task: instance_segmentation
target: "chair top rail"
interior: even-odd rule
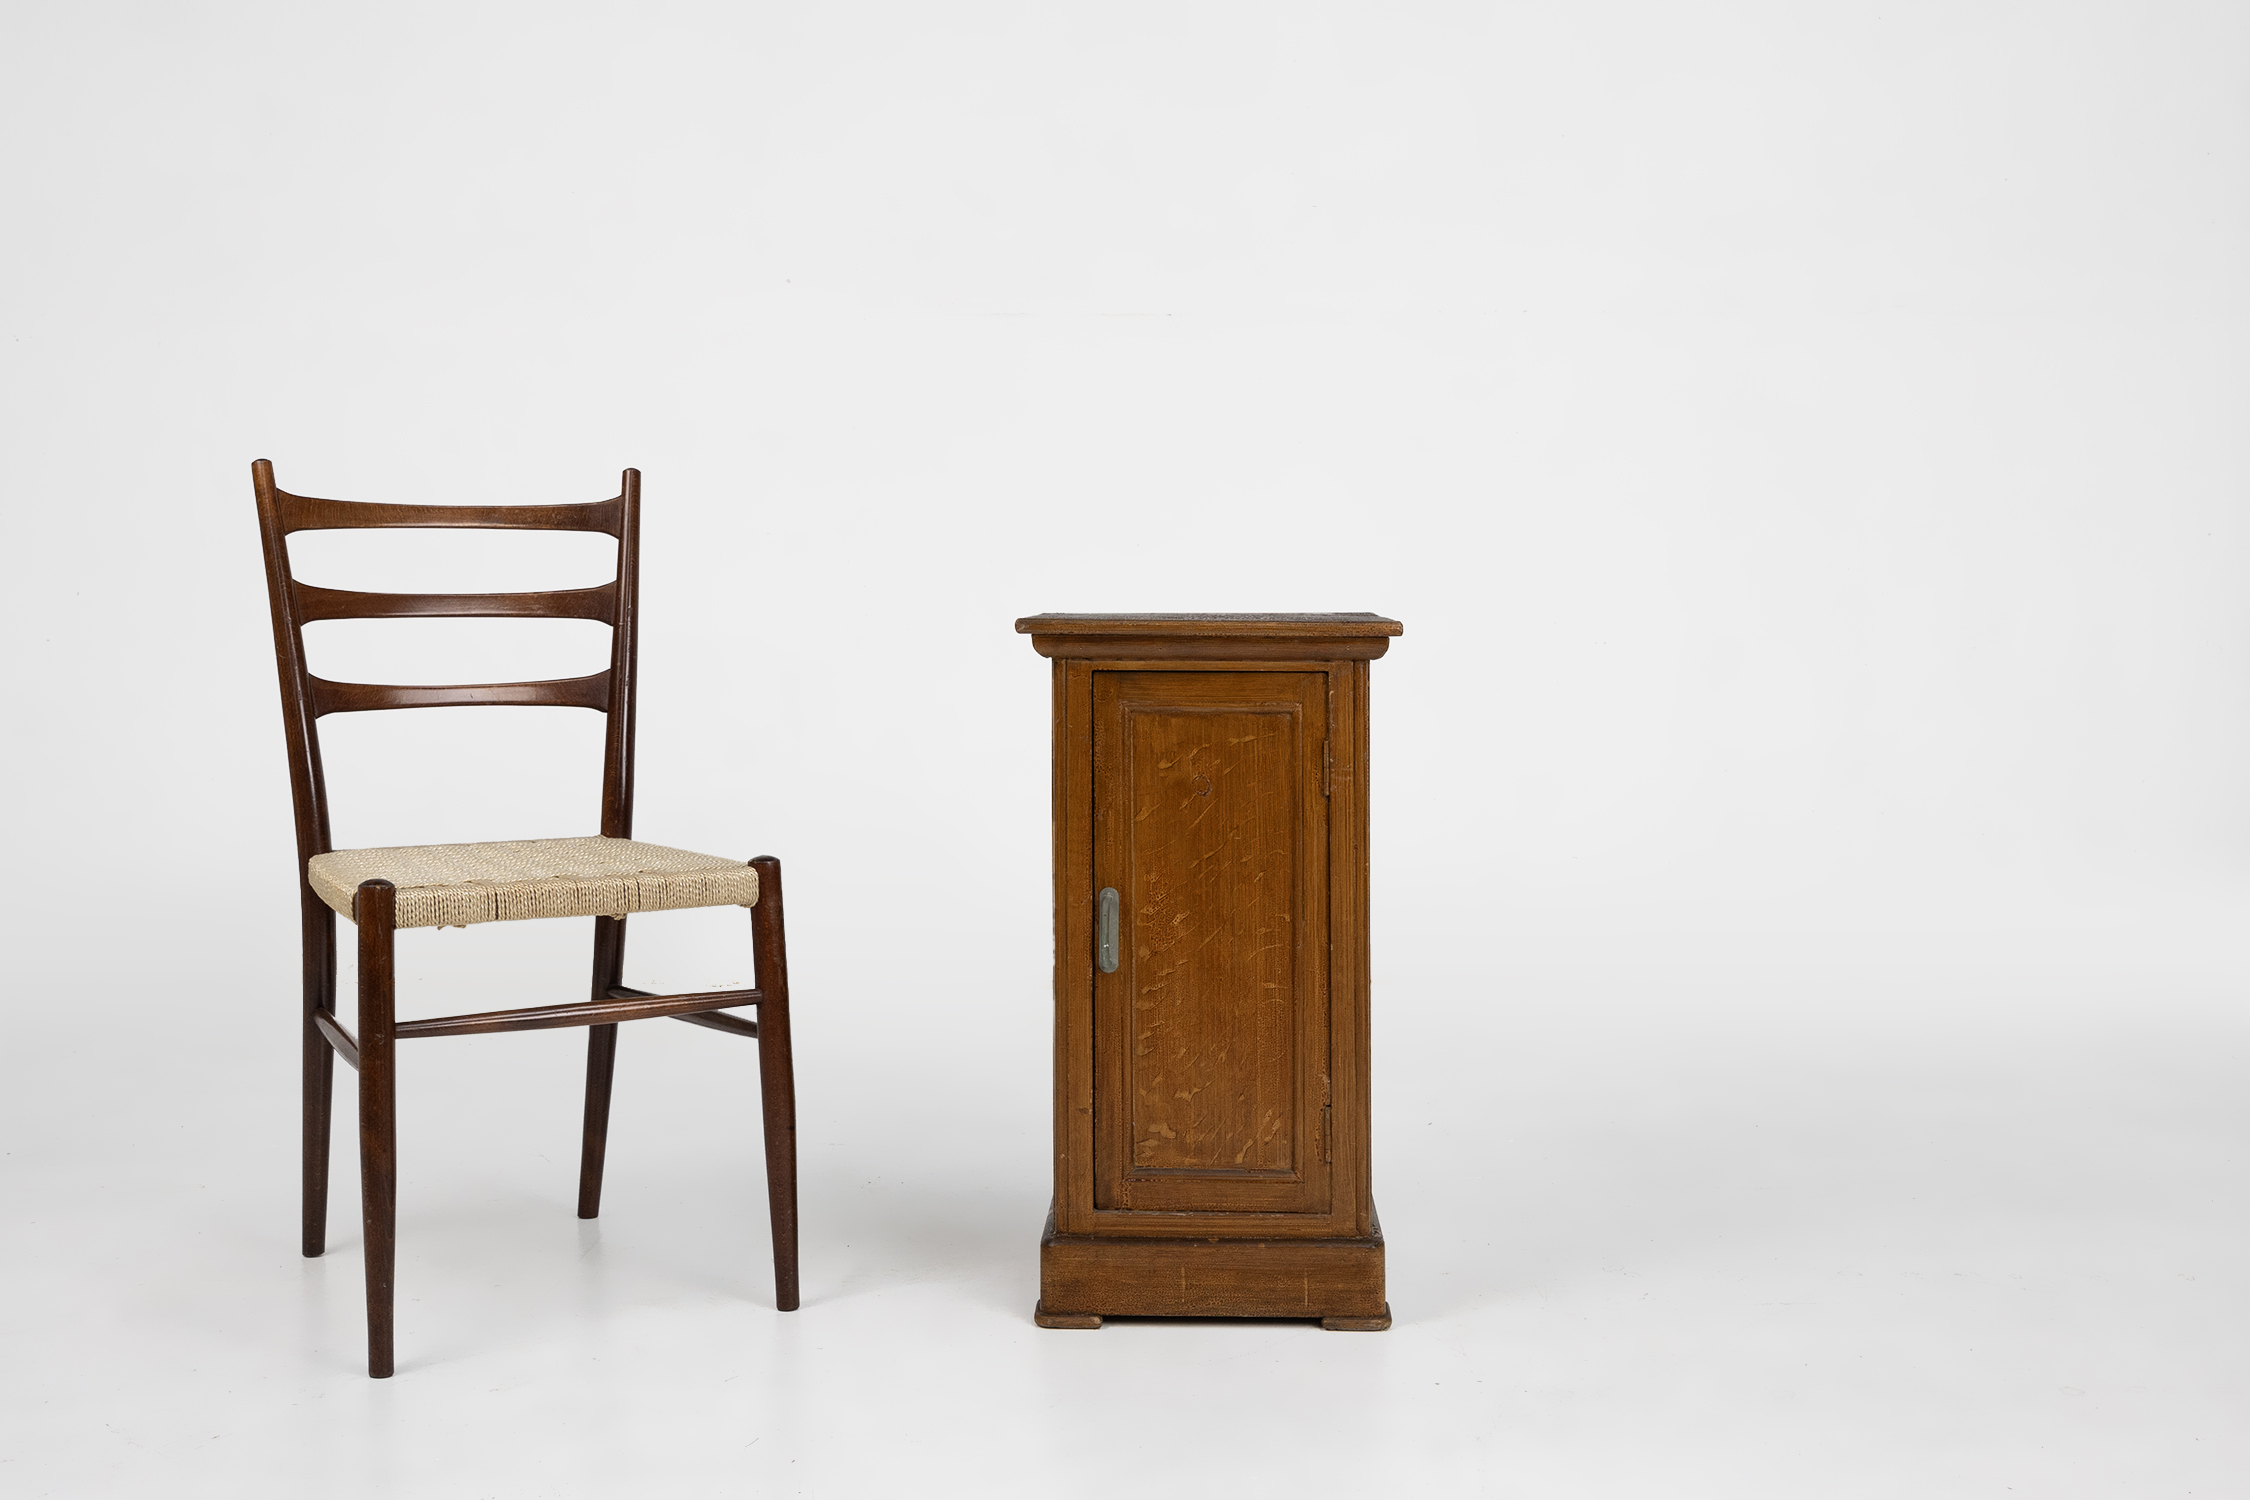
[[[361,592],[332,589],[292,581],[297,619],[304,623],[333,619],[433,617],[474,618],[487,617],[580,619],[609,624],[615,623],[617,590],[615,581],[581,589],[477,594],[408,594]]]
[[[307,676],[314,718],[335,713],[411,708],[463,706],[546,706],[577,707],[606,711],[609,705],[609,670],[583,677],[545,681],[421,686],[338,682]]]
[[[276,490],[275,495],[283,535],[309,530],[381,528],[451,528],[560,530],[594,532],[620,537],[623,526],[623,496],[597,502],[530,505],[437,505],[342,501],[296,495]]]

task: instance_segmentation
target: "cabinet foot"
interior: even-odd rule
[[[1387,1331],[1393,1322],[1387,1302],[1380,1315],[1373,1317],[1325,1317],[1320,1320],[1325,1331]]]
[[[1092,1314],[1048,1313],[1043,1302],[1035,1306],[1034,1321],[1038,1327],[1052,1329],[1100,1329],[1103,1321],[1102,1315]]]

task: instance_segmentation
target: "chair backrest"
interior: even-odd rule
[[[331,849],[327,802],[317,724],[327,714],[381,709],[459,706],[567,706],[607,713],[600,832],[606,837],[630,838],[632,817],[640,473],[626,468],[617,497],[586,504],[477,506],[359,503],[299,496],[278,489],[269,460],[252,464],[262,536],[288,745],[299,851],[299,881],[304,884],[306,861]],[[618,541],[616,577],[607,584],[571,590],[485,594],[399,594],[344,591],[300,583],[290,572],[286,538],[299,531],[368,528],[452,528],[583,531],[607,534]],[[406,686],[332,682],[310,674],[301,631],[308,622],[336,619],[412,617],[581,619],[612,626],[610,666],[590,676],[546,681],[434,686]]]

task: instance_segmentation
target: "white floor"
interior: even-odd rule
[[[295,1254],[293,1038],[280,1015],[256,1034],[72,1014],[16,1036],[8,1067],[3,1493],[10,1496],[1202,1495],[1298,1493],[1787,1497],[2250,1495],[2250,1214],[2245,1208],[2250,963],[2148,954],[2050,960],[2047,942],[1795,943],[1600,943],[1478,976],[1426,973],[1394,954],[1379,998],[1378,1199],[1391,1244],[1392,1332],[1345,1336],[1294,1323],[1119,1322],[1093,1333],[1034,1329],[1035,1241],[1046,1202],[1039,997],[946,992],[909,1035],[891,1006],[879,1034],[800,978],[806,1300],[793,1316],[771,1311],[750,1043],[659,1021],[626,1030],[604,1219],[573,1218],[578,1034],[416,1043],[404,1065],[399,1371],[386,1383],[364,1378],[352,1134],[341,1127],[330,1255]]]

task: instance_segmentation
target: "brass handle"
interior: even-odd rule
[[[1097,899],[1097,966],[1102,973],[1115,973],[1118,967],[1119,894],[1115,888],[1104,887],[1099,893]]]

